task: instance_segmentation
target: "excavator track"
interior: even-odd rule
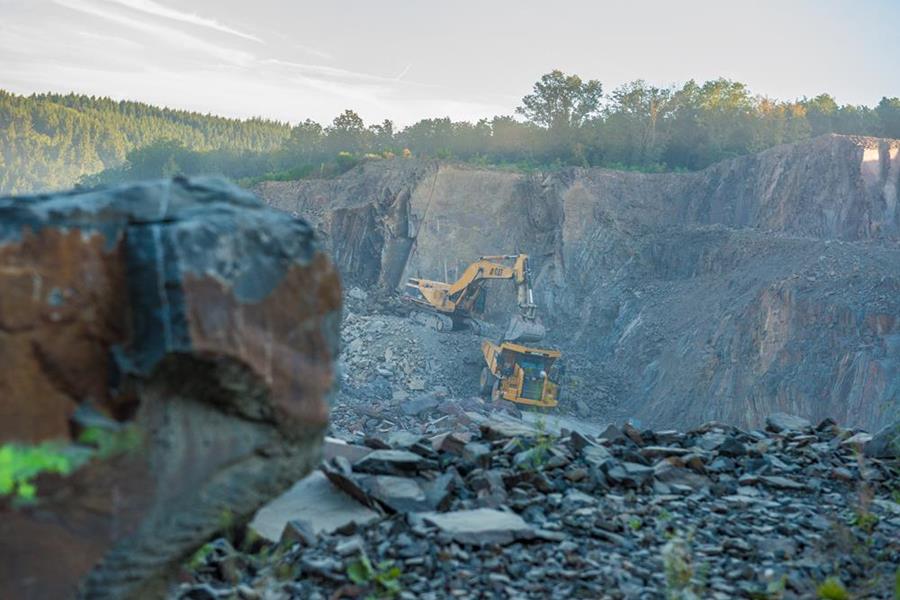
[[[472,330],[476,335],[483,335],[488,329],[485,323],[475,318],[468,317],[461,320],[461,325],[465,328]]]
[[[447,332],[453,330],[453,320],[449,316],[421,311],[413,311],[410,315],[411,319],[419,323],[430,327],[441,332]]]

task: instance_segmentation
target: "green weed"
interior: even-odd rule
[[[374,593],[368,598],[391,598],[399,594],[402,589],[399,580],[402,573],[399,567],[395,566],[393,561],[383,561],[374,566],[365,552],[361,552],[358,558],[349,564],[347,568],[347,576],[354,584],[369,587],[374,587]]]
[[[38,490],[34,481],[40,474],[51,474],[68,475],[93,458],[104,459],[134,450],[141,444],[141,435],[135,428],[126,428],[112,432],[99,428],[88,428],[78,437],[78,444],[70,444],[59,441],[47,441],[34,445],[9,443],[0,446],[0,498],[11,497],[14,502],[30,503],[36,500]]]
[[[204,566],[207,558],[213,552],[213,547],[210,543],[206,543],[197,550],[192,556],[188,563],[189,568],[193,571],[195,571]]]
[[[100,458],[107,458],[133,451],[141,445],[142,439],[140,432],[135,427],[125,427],[116,431],[112,431],[97,427],[90,427],[81,432],[78,438],[79,443],[92,446],[96,449],[96,455]]]
[[[849,593],[839,578],[834,575],[825,579],[817,588],[817,595],[820,600],[850,600],[850,595]]]
[[[14,500],[29,502],[35,499],[37,490],[34,480],[37,476],[43,473],[55,473],[65,475],[71,472],[76,465],[72,457],[63,452],[62,446],[57,443],[46,442],[33,446],[6,444],[0,447],[0,497],[12,496]]]
[[[666,597],[670,600],[698,600],[700,596],[693,581],[695,574],[693,562],[693,556],[690,545],[690,540],[678,535],[673,535],[662,549],[662,557],[666,582]]]

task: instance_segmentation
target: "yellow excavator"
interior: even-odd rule
[[[559,387],[555,364],[560,355],[560,351],[537,348],[525,344],[541,341],[545,335],[545,329],[536,313],[527,254],[510,255],[483,256],[468,266],[457,282],[449,283],[411,277],[407,282],[404,300],[413,305],[410,317],[439,331],[470,328],[481,334],[483,328],[478,318],[483,314],[486,296],[485,283],[490,280],[511,280],[515,283],[518,312],[513,315],[505,332],[498,343],[487,340],[483,341],[482,350],[486,363],[481,376],[481,393],[495,401],[503,400],[543,407],[557,406]]]
[[[480,334],[483,328],[479,319],[484,311],[486,292],[484,285],[488,280],[510,280],[515,283],[518,308],[518,314],[514,315],[503,339],[518,342],[538,341],[544,337],[545,330],[536,314],[527,254],[483,256],[468,266],[456,282],[449,283],[417,278],[409,278],[406,284],[406,293],[402,299],[414,306],[409,316],[414,320],[440,331],[470,328]]]

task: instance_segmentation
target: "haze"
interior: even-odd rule
[[[0,0],[0,87],[18,93],[74,91],[238,117],[261,116],[294,122],[310,118],[326,123],[344,108],[354,108],[368,123],[390,117],[402,126],[433,115],[472,120],[497,114],[510,114],[538,76],[554,68],[601,80],[606,90],[639,77],[661,86],[722,76],[746,82],[754,92],[783,100],[829,92],[841,102],[875,105],[882,96],[900,96],[900,74],[889,51],[900,17],[900,4],[884,0],[849,3],[820,1],[732,3],[647,1],[630,3],[570,2],[552,5],[530,0],[432,2],[398,1],[376,3],[357,1],[308,3],[261,0],[251,3],[234,0],[175,2],[171,0]]]

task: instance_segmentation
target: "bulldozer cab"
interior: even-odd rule
[[[555,365],[560,356],[560,351],[534,348],[505,341],[499,345],[486,340],[483,344],[483,352],[487,364],[482,377],[482,391],[485,395],[490,394],[494,400],[503,399],[518,403],[546,407],[557,406],[558,380],[554,376],[556,372]]]
[[[501,372],[506,376],[512,375],[516,364],[530,376],[536,376],[549,373],[549,367],[555,360],[541,355],[520,352],[509,347],[502,348],[500,360],[501,366]]]

